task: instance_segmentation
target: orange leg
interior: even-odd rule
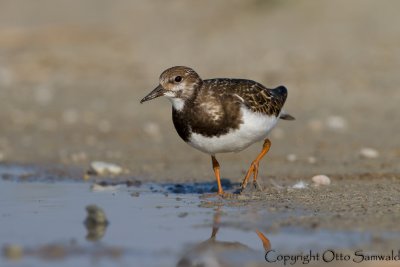
[[[264,250],[267,251],[271,249],[271,244],[269,240],[263,233],[256,229],[256,232],[263,244]]]
[[[218,195],[223,195],[224,193],[223,189],[222,188],[220,176],[220,167],[218,162],[215,157],[216,156],[212,156],[212,164],[214,172],[216,177],[218,188]]]
[[[271,143],[269,139],[265,139],[262,150],[255,160],[254,160],[249,168],[245,177],[241,185],[241,189],[243,190],[246,186],[248,182],[251,175],[252,173],[253,175],[253,181],[256,185],[257,181],[259,162],[268,152],[271,146]]]

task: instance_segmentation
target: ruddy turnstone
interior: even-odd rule
[[[140,101],[142,103],[160,96],[165,96],[172,102],[172,117],[175,128],[180,137],[188,144],[205,153],[211,155],[212,165],[217,181],[219,195],[225,195],[221,185],[219,164],[216,158],[216,154],[221,153],[241,151],[256,142],[264,140],[262,151],[251,164],[241,185],[242,191],[246,186],[252,173],[255,187],[259,187],[257,181],[259,162],[270,149],[271,143],[266,137],[271,130],[277,123],[278,119],[293,120],[292,116],[281,110],[287,97],[287,89],[282,85],[272,90],[252,80],[220,78],[202,80],[198,74],[192,69],[184,66],[175,66],[164,71],[160,76],[158,86]]]

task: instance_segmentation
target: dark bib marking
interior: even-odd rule
[[[172,114],[173,122],[175,128],[179,136],[186,142],[188,142],[191,134],[189,130],[189,126],[188,122],[185,118],[184,114],[182,111],[178,111],[173,108],[172,110]]]
[[[238,129],[242,121],[240,108],[241,104],[233,97],[226,98],[225,101],[220,101],[212,94],[199,94],[194,101],[187,101],[182,111],[173,110],[173,121],[175,128],[179,135],[184,141],[188,142],[192,133],[196,133],[208,137],[217,137],[225,134],[234,129]],[[200,105],[206,101],[210,101],[214,105],[219,105],[220,107],[219,111],[213,113],[211,115]]]

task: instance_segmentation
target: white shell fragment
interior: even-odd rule
[[[90,170],[94,172],[95,174],[100,175],[108,174],[117,175],[123,172],[123,168],[115,164],[111,163],[104,162],[100,161],[92,161],[90,165]]]
[[[317,175],[312,177],[313,184],[316,186],[320,186],[329,185],[331,184],[331,181],[329,177],[325,175]]]
[[[307,188],[308,184],[302,181],[300,181],[298,182],[291,187],[294,189],[303,189]]]
[[[371,158],[369,159],[376,158],[379,156],[379,152],[377,150],[370,148],[362,148],[360,151],[360,156],[366,158]]]

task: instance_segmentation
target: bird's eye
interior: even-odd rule
[[[182,77],[180,76],[176,76],[174,80],[176,81],[174,82],[178,82],[178,83],[182,81]]]

